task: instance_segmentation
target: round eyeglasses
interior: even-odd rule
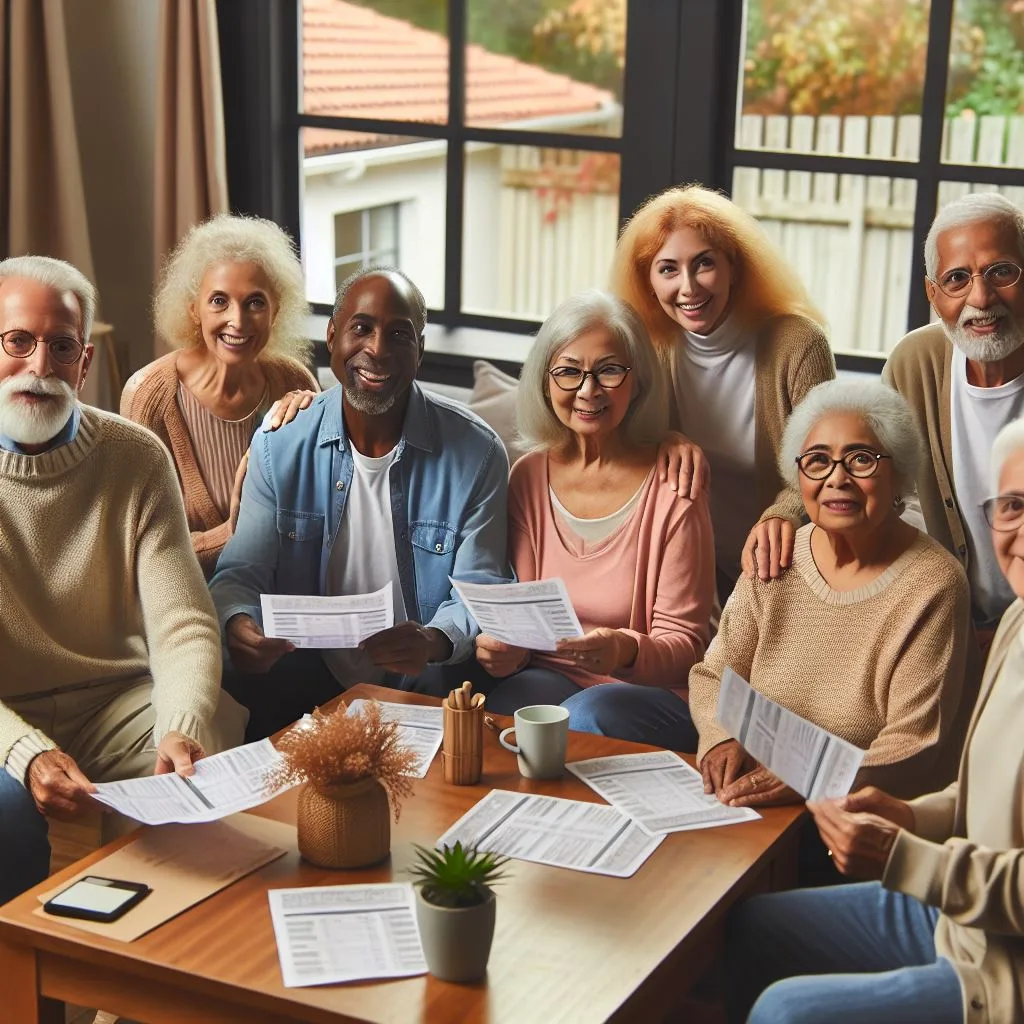
[[[962,298],[970,292],[974,278],[981,277],[993,288],[1005,288],[1017,284],[1022,275],[1021,267],[1011,262],[1003,261],[992,264],[979,273],[972,274],[965,268],[954,268],[941,275],[934,283],[950,298]]]
[[[548,374],[560,390],[568,392],[575,392],[582,388],[588,377],[593,377],[596,382],[602,389],[609,390],[617,388],[622,385],[631,371],[631,367],[618,364],[607,364],[595,371],[585,370],[570,366],[561,366],[548,370]]]
[[[1024,522],[1024,494],[1007,493],[986,499],[982,505],[986,520],[992,529],[1001,532],[1013,532],[1019,529]]]
[[[0,345],[5,353],[14,358],[29,358],[34,352],[40,340],[26,330],[12,329],[0,335]],[[52,360],[67,365],[74,364],[81,356],[85,346],[77,339],[67,336],[60,336],[44,340]]]
[[[800,472],[809,479],[822,482],[831,476],[837,465],[842,464],[848,474],[856,478],[866,478],[874,475],[881,459],[891,459],[889,455],[874,452],[869,449],[859,449],[848,452],[838,459],[834,459],[825,451],[810,451],[798,456],[795,460]]]

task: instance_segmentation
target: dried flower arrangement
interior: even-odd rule
[[[271,788],[306,781],[319,790],[368,778],[379,780],[390,796],[396,823],[399,817],[401,801],[413,793],[413,784],[408,775],[415,767],[418,759],[415,751],[399,742],[398,722],[384,720],[379,702],[369,700],[358,713],[346,714],[346,706],[342,702],[336,711],[326,714],[316,708],[310,717],[297,723],[280,740],[278,748],[284,759],[267,774],[266,785]]]

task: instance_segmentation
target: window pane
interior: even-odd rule
[[[786,272],[799,276],[826,319],[831,346],[837,351],[884,355],[905,335],[914,256],[912,238],[916,181],[884,177],[737,168],[734,173],[733,200],[755,215],[784,254]]]
[[[446,123],[448,103],[448,77],[447,4],[441,0],[302,0],[303,16],[302,43],[303,112],[307,114]]]
[[[882,159],[917,160],[918,154],[930,0],[745,0],[736,148],[876,157]]]
[[[536,130],[617,136],[621,134],[622,88],[625,56],[626,0],[467,0],[467,84],[466,123],[475,126],[514,126]]]
[[[947,91],[946,124],[943,146],[943,161],[951,163],[975,163],[988,166],[1024,167],[1024,5],[1017,0],[955,0]]]
[[[463,306],[470,312],[542,320],[559,301],[578,291],[606,283],[618,230],[619,155],[533,147],[473,145],[466,148],[465,217],[463,248]]]
[[[444,141],[307,128],[301,131],[303,150],[302,246],[308,298],[313,302],[333,303],[338,280],[364,265],[397,264],[421,289],[430,307],[443,306],[447,145]]]

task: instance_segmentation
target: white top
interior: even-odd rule
[[[332,550],[326,577],[326,592],[328,596],[365,594],[375,592],[391,581],[393,592],[395,624],[406,621],[407,617],[398,569],[393,524],[389,475],[397,455],[397,447],[383,457],[374,458],[363,455],[352,446],[353,472],[347,504],[338,535]],[[358,650],[336,649],[324,651],[324,661],[339,683],[346,687],[359,682],[379,682],[385,673],[371,664],[368,658]]]
[[[587,544],[595,544],[611,536],[628,520],[639,502],[649,475],[630,499],[618,510],[608,515],[594,518],[583,518],[572,515],[560,502],[553,489],[549,487],[549,495],[553,508],[572,532]]]
[[[732,581],[739,577],[741,548],[763,509],[758,507],[755,474],[755,334],[744,332],[732,315],[708,336],[687,332],[676,353],[674,389],[682,432],[703,449],[711,468],[710,507],[714,531],[717,565]]]
[[[968,383],[966,355],[954,345],[951,370],[951,416],[953,483],[966,531],[969,550],[968,572],[975,621],[979,623],[995,622],[1016,598],[1000,569],[992,546],[990,532],[981,503],[995,492],[995,483],[991,480],[990,455],[995,437],[1003,426],[1024,414],[1024,375],[999,387],[978,387]]]

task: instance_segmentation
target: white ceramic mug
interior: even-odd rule
[[[504,729],[499,736],[499,742],[507,749],[517,754],[520,773],[526,778],[537,779],[553,779],[561,776],[564,768],[567,740],[569,711],[559,705],[535,705],[520,709],[514,713],[514,726]],[[517,744],[506,741],[506,737],[515,731]]]

